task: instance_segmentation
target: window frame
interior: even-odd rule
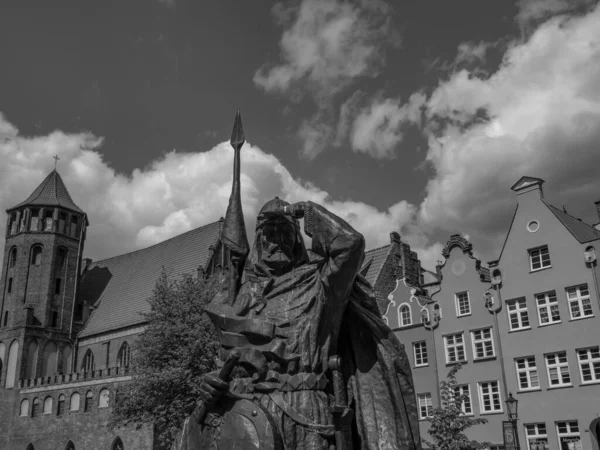
[[[544,359],[546,364],[546,368],[548,380],[548,384],[549,388],[558,388],[563,387],[572,386],[572,378],[570,374],[570,370],[569,366],[568,357],[566,351],[558,351],[544,354]],[[561,382],[557,384],[553,384],[550,374],[550,367],[557,369],[558,378]],[[563,380],[564,376],[562,371],[560,370],[563,366],[567,368],[567,375],[570,381],[566,383]],[[557,362],[550,365],[549,362],[549,357],[553,356]],[[560,355],[564,354],[566,362],[560,362]]]
[[[474,330],[470,330],[473,355],[473,361],[488,359],[496,357],[495,349],[495,345],[491,326]],[[476,344],[482,344],[482,348],[484,352],[484,355],[480,357],[477,354]],[[492,354],[490,355],[485,354],[486,350],[485,342],[490,342],[491,346]],[[489,337],[482,337],[476,339],[475,334],[478,333],[483,333],[487,331],[489,332]]]
[[[580,348],[576,350],[579,372],[580,376],[581,384],[595,384],[600,383],[600,375],[596,375],[594,364],[598,364],[600,367],[600,346],[590,346],[592,347]],[[584,380],[583,371],[583,364],[586,364],[590,366],[590,373],[593,379],[586,381]],[[582,362],[581,357],[581,352],[585,351],[590,358]],[[592,354],[592,349],[596,349],[598,356],[594,357]]]
[[[543,245],[541,246],[535,247],[528,250],[529,263],[530,267],[530,272],[535,272],[546,269],[551,268],[552,266],[548,245]],[[540,268],[534,268],[534,260],[533,252],[539,252],[539,258]],[[544,266],[543,263],[543,254],[542,250],[545,249],[548,256],[548,265]]]
[[[537,363],[535,356],[530,355],[530,356],[517,357],[514,360],[517,382],[519,388],[519,392],[525,392],[530,391],[541,390],[540,379],[540,375],[538,370]],[[521,373],[524,373],[526,377],[528,387],[522,387],[521,382]],[[535,373],[535,377],[537,378],[537,386],[532,386],[532,372]],[[519,361],[524,361],[524,368],[519,368]],[[533,367],[529,364],[533,360]]]
[[[567,301],[570,316],[570,320],[578,320],[595,317],[594,315],[588,283],[582,283],[577,285],[571,286],[565,288],[565,294]],[[576,317],[573,317],[572,303],[577,302],[577,307],[580,309],[581,315]],[[577,295],[576,299],[569,299],[569,290],[574,289]],[[584,300],[587,300],[589,307],[589,314],[585,315],[585,309],[583,305]],[[587,296],[582,296],[580,288],[584,286],[588,293]]]
[[[471,305],[469,291],[468,290],[464,291],[458,292],[454,294],[455,302],[456,313],[457,317],[463,317],[468,316],[472,314],[472,310]],[[461,311],[461,303],[460,305],[461,300],[460,297],[462,294],[466,294],[466,304],[468,308],[468,311],[463,313]]]
[[[88,390],[85,395],[84,404],[84,408],[83,413],[88,413],[92,411],[93,397],[93,392],[90,390]]]
[[[402,303],[398,308],[399,327],[405,327],[409,326],[413,324],[412,317],[412,311],[410,305],[407,303]],[[403,314],[403,310],[406,308],[408,311],[408,323],[405,323]]]
[[[465,402],[464,400],[460,402],[460,405],[457,405],[462,412],[462,415],[467,416],[473,416],[474,412],[473,403],[470,388],[470,384],[458,384],[453,387],[455,398],[465,395],[468,397],[468,400],[470,412],[465,412]],[[457,396],[457,391],[458,389],[460,392]],[[464,391],[466,387],[466,392]],[[458,403],[458,401],[455,402]]]
[[[429,363],[427,347],[427,342],[424,340],[421,341],[413,342],[413,351],[414,363],[415,367],[424,367],[429,366]],[[421,363],[418,362],[418,354],[420,354],[421,359]],[[418,346],[422,348],[418,351]]]
[[[527,303],[526,297],[520,297],[512,299],[506,301],[506,305],[507,315],[509,327],[509,331],[519,331],[531,329],[531,322],[529,318]],[[519,327],[513,328],[513,325],[511,317],[512,314],[516,314]],[[524,322],[523,317],[525,316],[527,320],[527,325],[523,325]],[[516,307],[513,311],[511,308],[513,303]],[[522,301],[524,307],[520,306]]]
[[[500,390],[500,384],[498,380],[492,380],[488,381],[477,382],[480,411],[480,415],[485,415],[492,414],[503,413],[502,396]],[[484,395],[490,395],[490,405],[493,406],[494,404],[493,400],[496,393],[498,399],[499,409],[493,409],[489,411],[485,411],[485,406]],[[489,394],[483,394],[483,385],[490,385],[490,390]],[[491,385],[495,385],[495,392]]]
[[[432,396],[430,392],[421,393],[417,394],[417,401],[419,420],[425,420],[431,416],[431,411],[433,408],[432,400]],[[426,416],[422,416],[422,407],[425,407]],[[425,401],[425,405],[422,404],[422,399],[426,400]]]
[[[578,437],[581,444],[582,440],[581,432],[579,427],[578,420],[568,420],[564,421],[555,421],[555,427],[558,443],[558,448],[561,449],[562,447],[561,442],[561,438],[567,438]],[[562,434],[559,430],[560,424],[565,424],[568,431]],[[574,423],[577,430],[576,432],[572,431],[572,426]]]
[[[451,333],[443,336],[444,342],[444,347],[446,360],[446,364],[455,364],[461,362],[466,362],[468,361],[466,349],[466,345],[464,337],[464,332],[459,332],[457,333]],[[456,359],[453,361],[449,361],[449,345],[454,348],[458,348],[459,344],[462,346],[463,350],[464,359]],[[458,345],[455,341],[451,344],[448,344],[448,338],[456,336],[461,336],[461,341]]]
[[[539,326],[548,326],[556,324],[563,322],[562,321],[560,314],[559,304],[557,295],[555,290],[549,290],[551,291],[541,292],[533,295],[535,299]],[[556,306],[556,310],[558,314],[558,319],[553,320],[552,309],[553,306]],[[545,310],[549,320],[546,322],[542,322],[542,310]],[[542,300],[546,303],[540,304],[540,300]],[[555,296],[551,297],[552,292]]]
[[[530,441],[532,439],[537,441],[545,438],[545,444],[548,445],[548,435],[547,428],[545,422],[538,422],[536,423],[530,423],[524,424],[527,449],[531,450]],[[529,430],[533,430],[533,433],[530,433]],[[543,426],[543,434],[541,431]],[[540,442],[536,442],[536,444],[540,444]]]

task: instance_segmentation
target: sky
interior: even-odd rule
[[[0,207],[3,211],[25,199],[56,164],[76,204],[88,214],[90,222],[84,256],[97,260],[145,247],[224,217],[231,187],[233,151],[228,143],[236,110],[240,108],[247,142],[242,150],[242,199],[250,238],[261,206],[276,195],[290,202],[312,200],[325,206],[365,234],[367,249],[389,244],[389,233],[396,230],[418,253],[425,267],[432,271],[450,234],[460,233],[473,243],[475,254],[484,261],[497,259],[517,202],[510,188],[522,175],[543,178],[546,200],[591,224],[599,221],[594,204],[600,197],[600,11],[596,0],[453,0],[404,0],[298,0],[280,3],[260,1],[127,0],[101,3],[82,0],[4,0],[0,20]]]

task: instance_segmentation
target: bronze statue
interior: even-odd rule
[[[238,111],[232,141],[236,154],[232,194],[225,221],[223,242],[232,260],[228,289],[215,297],[206,310],[221,333],[220,371],[205,375],[200,405],[186,421],[182,434],[174,445],[177,450],[215,449],[223,450],[244,449],[286,450],[299,449],[369,449],[420,449],[418,419],[410,365],[403,347],[381,318],[370,285],[358,272],[364,257],[364,238],[347,223],[321,206],[311,202],[290,204],[277,198],[266,203],[259,213],[254,244],[249,256],[239,193],[239,151],[244,140]],[[298,219],[303,219],[305,232],[312,240],[311,251],[306,250]]]

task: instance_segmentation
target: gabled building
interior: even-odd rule
[[[543,197],[543,179],[523,176],[512,188],[517,197],[517,206],[498,261],[490,262],[490,268],[502,277],[498,299],[504,311],[498,316],[507,374],[508,389],[518,401],[520,447],[534,450],[539,446],[552,449],[597,449],[600,436],[600,320],[598,281],[598,268],[595,253],[600,247],[600,231],[550,204]]]

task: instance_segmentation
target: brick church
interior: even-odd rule
[[[115,400],[118,384],[130,380],[131,343],[146,326],[141,313],[149,311],[148,299],[163,268],[172,274],[214,273],[229,264],[220,241],[223,220],[208,224],[144,249],[94,262],[83,257],[87,228],[90,224],[86,213],[75,204],[58,172],[54,169],[26,200],[7,210],[8,218],[0,284],[0,450],[160,450],[153,424],[110,431],[107,427],[111,404]],[[420,285],[423,276],[417,255],[392,232],[390,245],[367,252],[361,273],[373,284],[381,310],[386,310],[388,292],[393,290],[397,279],[407,277]]]

